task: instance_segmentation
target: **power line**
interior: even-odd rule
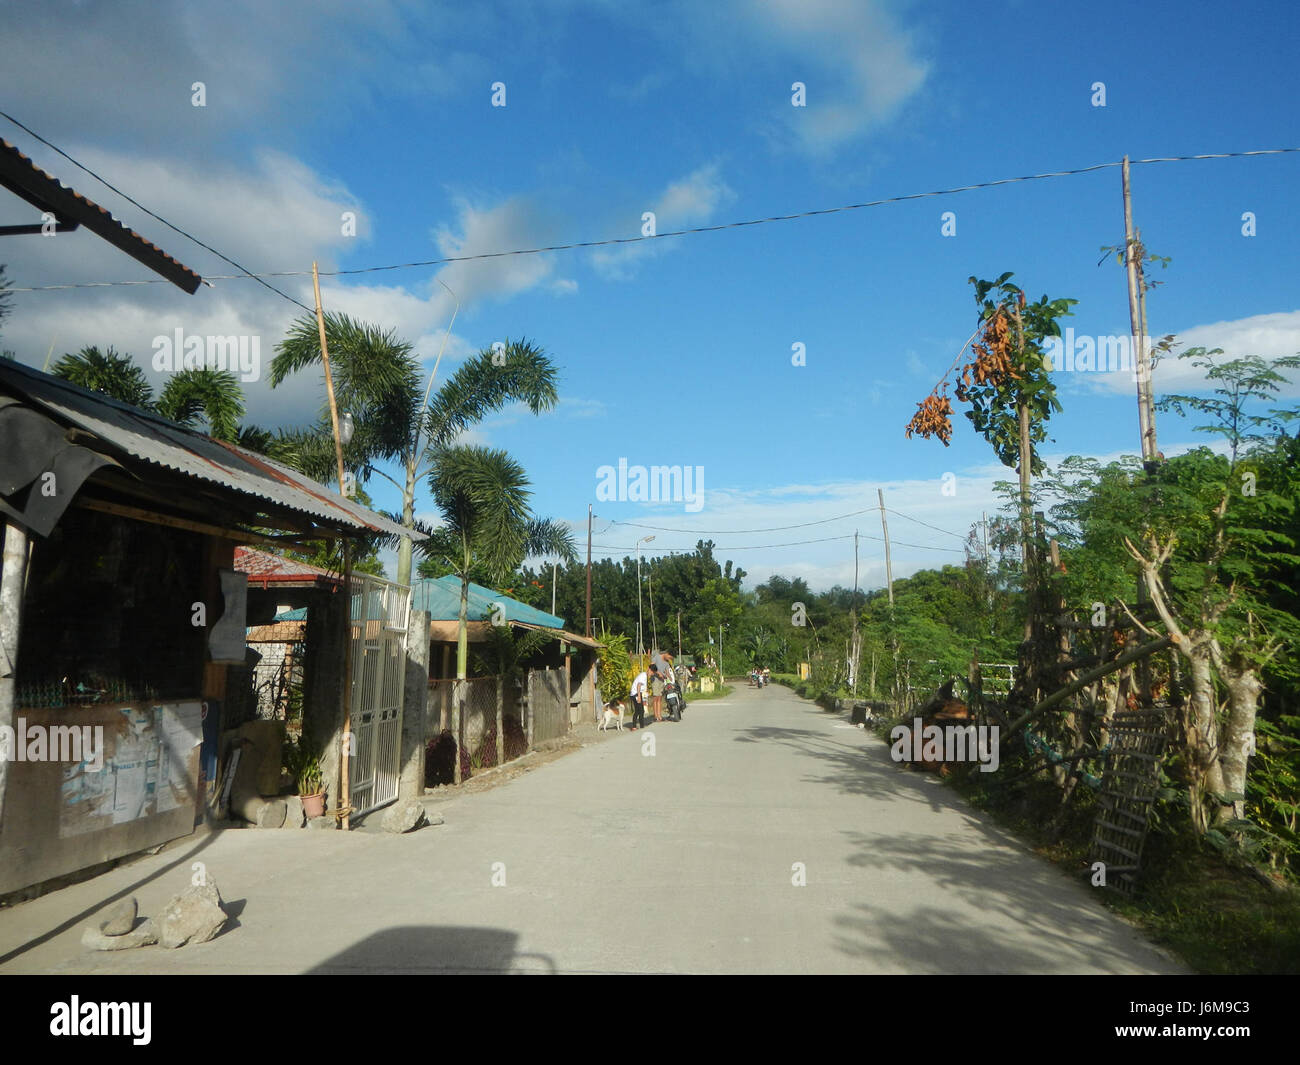
[[[852,533],[843,535],[792,542],[773,544],[737,546],[714,546],[713,550],[719,552],[731,552],[777,548],[829,542],[854,538]],[[902,542],[890,541],[897,544],[918,549],[963,554],[965,550]],[[618,552],[622,551],[635,552],[635,547],[615,547],[611,545],[593,545],[593,550],[611,551]],[[692,554],[691,550],[682,549],[664,551],[665,554]],[[883,542],[883,538],[861,533],[861,538]]]
[[[784,531],[837,521],[878,509],[873,507],[830,518],[784,526],[755,529],[728,529],[718,530],[664,527],[628,522],[611,521],[611,525],[619,525],[633,528],[652,529],[658,531],[713,535],[734,535],[780,531]]]
[[[32,136],[146,214],[243,272],[242,276],[253,278],[269,290],[310,313],[315,313],[312,309],[266,282],[262,277],[249,271],[240,264],[144,206],[130,196],[4,111],[0,111],[0,115]],[[50,286],[54,288],[79,287],[106,287],[110,285],[129,284],[133,282],[101,283],[83,285]],[[40,287],[23,291],[41,291]],[[155,283],[151,281],[134,283]]]
[[[735,229],[834,214],[914,200],[951,195],[1016,183],[1079,175],[1122,166],[1123,160],[1096,164],[1085,167],[1020,176],[851,204],[707,226],[692,227],[648,235],[573,242],[505,251],[480,253],[334,271],[321,271],[320,276],[334,277],[445,265],[454,263],[628,244]],[[1131,165],[1207,160],[1294,153],[1300,152],[1299,147],[1150,158],[1129,161]],[[306,277],[311,271],[296,270],[253,273],[214,251],[220,257],[244,272],[238,275],[210,275],[206,281],[255,279],[264,284],[263,277]],[[153,281],[138,282],[95,282],[15,288],[10,291],[32,292],[83,287],[109,287],[124,284],[161,283]],[[205,247],[201,242],[159,218],[165,224]]]
[[[956,533],[938,527],[891,508],[884,508],[889,512],[931,529],[954,537],[965,541],[968,536]]]
[[[610,526],[618,525],[634,528],[695,535],[741,535],[772,532],[803,528],[844,520],[867,513],[875,513],[879,508],[872,507],[833,517],[790,525],[752,529],[708,529],[664,527],[638,523],[611,521]],[[964,541],[966,536],[933,525],[892,508],[885,508],[890,512],[931,529]]]

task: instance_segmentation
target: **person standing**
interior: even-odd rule
[[[630,691],[630,696],[633,706],[633,713],[631,729],[635,730],[644,725],[645,699],[648,680],[646,671],[641,671],[633,681]]]
[[[651,694],[651,711],[656,722],[662,721],[664,682],[659,670],[659,666],[652,662],[649,667],[649,678]]]

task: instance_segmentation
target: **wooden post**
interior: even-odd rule
[[[528,675],[527,691],[525,711],[526,721],[527,749],[532,752],[534,743],[534,706],[535,670],[530,669]]]
[[[504,677],[498,673],[496,680],[496,763],[498,767],[502,765],[504,760],[503,722],[504,696]]]
[[[591,597],[592,591],[591,561],[592,537],[592,507],[589,503],[587,556],[586,573],[586,621],[585,636],[591,639],[592,633]]]
[[[344,484],[344,469],[341,443],[339,433],[338,415],[328,354],[326,335],[318,278],[317,263],[313,261],[313,280],[318,327],[322,358],[327,389],[327,393],[336,452],[339,490],[340,495],[346,496]]]
[[[1140,249],[1140,238],[1134,230],[1131,199],[1129,161],[1127,154],[1122,163],[1122,186],[1125,228],[1125,257],[1130,323],[1136,368],[1141,451],[1144,464],[1155,464],[1157,454],[1150,358],[1145,335],[1144,294],[1142,290],[1143,265]]]
[[[887,526],[887,522],[883,500],[883,490],[878,488],[878,497],[885,548],[886,571],[889,603],[892,609],[894,602],[892,587],[892,571],[890,551],[890,544]],[[855,530],[855,553],[857,534]]]
[[[850,668],[849,686],[852,694],[856,696],[857,692],[859,660],[861,651],[857,602],[857,598],[859,579],[859,532],[855,529],[854,540],[855,562],[855,577],[852,604],[852,630],[849,668]]]
[[[343,538],[343,559],[344,563],[343,586],[348,598],[348,645],[344,663],[343,694],[345,702],[345,712],[342,738],[341,765],[341,784],[340,803],[342,812],[341,829],[350,830],[350,765],[352,746],[351,720],[353,667],[353,634],[350,539]],[[363,595],[360,644],[364,646],[366,609]]]
[[[13,735],[16,701],[16,682],[19,640],[24,600],[28,559],[28,538],[24,529],[11,521],[3,524],[3,560],[0,566],[0,726],[9,730],[8,734]],[[6,750],[4,758],[0,758],[0,823],[2,825],[8,763],[18,752]]]

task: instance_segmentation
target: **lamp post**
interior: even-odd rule
[[[637,556],[638,590],[638,628],[637,639],[639,656],[644,654],[643,635],[643,621],[641,587],[641,557],[640,548],[642,543],[653,541],[655,536],[651,535],[637,540],[636,546]]]

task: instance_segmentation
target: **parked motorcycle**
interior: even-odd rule
[[[666,683],[664,689],[664,699],[669,721],[681,722],[685,704],[685,700],[677,684],[673,683]]]

